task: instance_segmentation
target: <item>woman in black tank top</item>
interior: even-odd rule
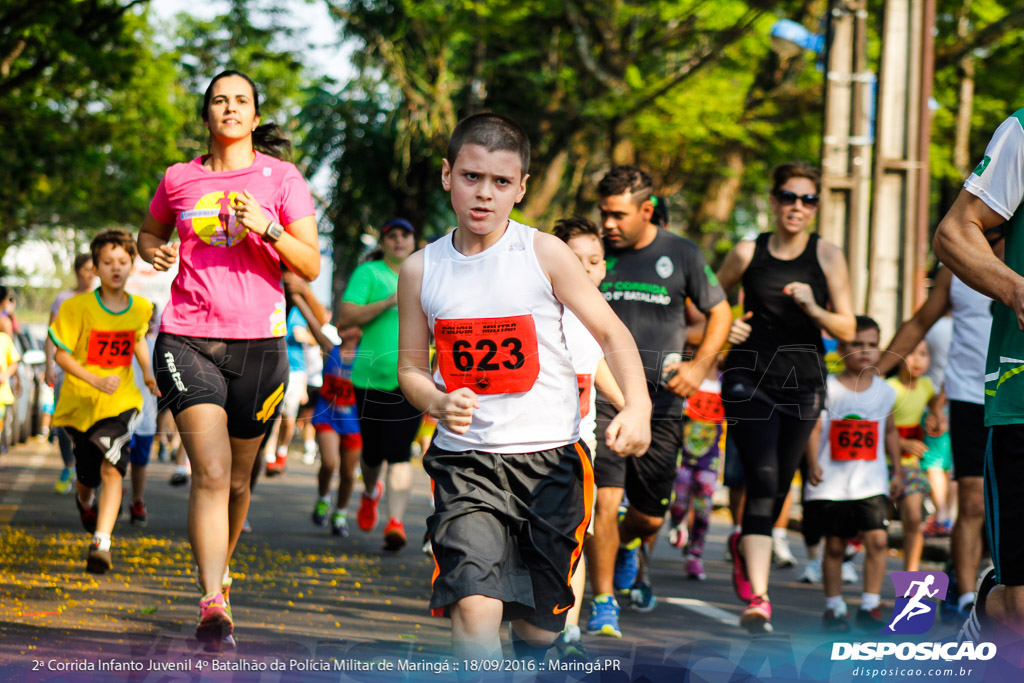
[[[852,340],[856,332],[845,257],[839,248],[808,231],[817,213],[820,173],[803,163],[788,163],[774,169],[771,207],[776,219],[776,231],[759,235],[755,242],[740,242],[727,256],[717,277],[727,293],[742,281],[746,314],[734,324],[730,339],[735,345],[728,355],[722,377],[722,394],[729,423],[729,434],[742,460],[746,483],[746,501],[741,531],[729,538],[735,559],[733,579],[738,594],[747,605],[740,622],[751,631],[770,631],[771,608],[766,594],[772,554],[772,530],[823,404],[826,373],[822,329],[837,339]]]

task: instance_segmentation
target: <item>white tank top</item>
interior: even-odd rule
[[[479,405],[467,434],[455,434],[440,424],[434,440],[439,448],[451,451],[477,450],[498,453],[524,453],[553,449],[579,440],[579,407],[577,382],[562,329],[563,307],[553,294],[551,283],[541,268],[534,251],[534,229],[510,220],[504,235],[486,251],[467,257],[454,248],[451,233],[426,247],[420,301],[436,340],[438,367],[433,376],[439,389],[450,392],[463,385],[477,393]]]
[[[602,348],[578,318],[566,308],[563,315],[563,328],[573,367],[576,374],[580,405],[581,420],[579,429],[581,437],[593,453],[596,448],[596,389],[594,383],[597,369],[604,356]]]
[[[948,399],[984,405],[985,365],[992,322],[991,299],[971,288],[954,275],[950,285],[950,297],[953,313],[953,331],[945,379],[945,386]]]
[[[866,391],[854,392],[842,385],[834,374],[827,378],[827,393],[826,408],[821,414],[818,461],[822,471],[822,481],[816,486],[805,487],[805,500],[858,500],[889,493],[889,476],[885,453],[885,431],[888,415],[892,412],[896,396],[896,391],[878,376]],[[833,444],[837,449],[834,457]]]

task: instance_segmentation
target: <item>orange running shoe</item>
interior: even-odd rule
[[[370,531],[376,526],[378,519],[378,507],[383,491],[383,483],[378,481],[376,487],[376,498],[369,498],[364,492],[361,497],[360,507],[357,513],[357,522],[360,529],[366,532]]]
[[[384,549],[395,551],[399,550],[407,543],[407,539],[403,524],[401,521],[395,518],[391,518],[385,527],[384,536]]]

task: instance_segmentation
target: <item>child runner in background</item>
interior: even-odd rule
[[[132,490],[132,499],[130,507],[130,518],[133,525],[145,527],[148,523],[147,511],[143,498],[146,481],[146,470],[150,459],[153,443],[157,430],[157,398],[149,391],[145,384],[145,373],[136,357],[132,365],[135,382],[143,398],[143,406],[130,441],[130,455]],[[144,340],[151,359],[159,327],[158,307],[154,305]]]
[[[78,295],[63,302],[48,334],[57,347],[55,359],[66,375],[53,423],[66,428],[72,439],[76,465],[78,491],[75,500],[84,529],[93,534],[86,558],[86,571],[103,574],[111,568],[111,536],[121,503],[123,478],[128,468],[131,435],[135,420],[143,405],[143,396],[133,380],[132,355],[137,358],[149,393],[157,394],[157,387],[150,363],[149,347],[143,341],[154,306],[144,298],[127,294],[124,289],[137,253],[134,237],[122,229],[114,229],[98,234],[89,246],[101,286],[94,291]]]
[[[622,394],[606,362],[600,345],[574,314],[567,309],[563,313],[562,326],[578,385],[580,410],[580,437],[588,446],[592,458],[596,451],[596,395],[598,390],[619,411],[625,403]],[[557,221],[553,234],[567,244],[583,265],[588,277],[598,287],[606,274],[603,239],[603,230],[589,219],[576,217]],[[579,619],[586,582],[585,560],[582,556],[571,582],[575,600],[573,607],[567,612],[566,625],[556,646],[562,659],[586,659],[587,655],[582,641]],[[592,535],[593,517],[587,535]]]
[[[307,376],[307,402],[300,409],[297,421],[297,428],[303,439],[304,451],[302,460],[305,465],[315,465],[317,454],[317,446],[315,436],[315,428],[312,422],[312,417],[319,398],[319,394],[323,381],[323,363],[324,357],[321,348],[315,344],[307,344],[304,348]]]
[[[0,430],[2,430],[7,407],[15,402],[15,398],[10,381],[17,371],[17,366],[20,360],[20,355],[14,345],[13,338],[5,332],[0,332]],[[70,471],[74,473],[73,466]]]
[[[684,426],[681,464],[674,485],[674,500],[670,508],[671,524],[669,539],[673,546],[681,548],[686,561],[686,574],[691,579],[702,581],[706,579],[702,561],[703,551],[713,509],[712,498],[717,482],[724,432],[724,408],[721,397],[720,363],[714,363],[696,393],[687,399],[687,419]],[[693,518],[687,531],[687,522],[692,504]]]
[[[526,134],[514,121],[486,112],[464,119],[454,129],[442,167],[442,186],[450,193],[458,229],[409,257],[401,269],[398,288],[399,336],[398,374],[402,390],[414,406],[439,418],[438,431],[422,462],[434,486],[435,512],[427,520],[436,564],[430,606],[434,614],[451,616],[453,652],[458,659],[502,659],[501,621],[509,620],[515,657],[541,660],[556,642],[575,599],[570,582],[580,557],[593,499],[593,470],[585,447],[579,440],[578,386],[562,331],[563,306],[574,312],[599,342],[627,400],[605,433],[610,449],[625,456],[643,453],[649,447],[651,406],[637,345],[588,278],[573,252],[558,239],[508,219],[513,207],[525,196],[530,147]],[[437,346],[438,370],[431,373],[429,346],[432,329]]]
[[[930,378],[925,375],[930,363],[928,343],[923,340],[905,359],[900,366],[898,377],[889,378],[888,383],[897,391],[893,417],[898,430],[903,474],[903,487],[898,506],[902,525],[904,556],[904,569],[908,571],[918,571],[924,543],[922,523],[922,507],[925,495],[929,490],[927,478],[921,466],[921,460],[927,450],[923,442],[922,422],[926,410],[937,416],[944,432],[944,415],[942,394],[937,394]]]
[[[876,631],[886,624],[881,615],[880,594],[885,574],[888,541],[889,493],[895,498],[899,491],[903,475],[899,456],[899,438],[892,412],[897,393],[879,377],[874,367],[879,361],[879,328],[874,320],[866,316],[856,316],[856,336],[852,342],[839,342],[838,349],[845,362],[843,373],[830,375],[826,381],[827,402],[808,446],[808,480],[804,496],[804,520],[826,539],[823,566],[823,580],[826,599],[823,627],[826,631],[847,631],[850,626],[841,592],[844,555],[848,539],[861,534],[865,548],[864,589],[856,619],[858,626]],[[891,479],[884,456],[889,453],[893,462]]]
[[[358,342],[362,334],[360,327],[353,326],[339,330],[341,344],[331,346],[324,343],[324,349],[330,349],[323,370],[323,381],[312,417],[321,458],[321,463],[318,475],[318,499],[312,514],[313,524],[320,526],[327,526],[331,503],[330,489],[334,474],[340,472],[337,495],[330,518],[331,534],[342,537],[348,537],[347,508],[356,479],[355,472],[361,457],[362,443],[355,403],[355,394],[351,378]]]

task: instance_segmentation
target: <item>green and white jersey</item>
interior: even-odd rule
[[[1024,274],[1024,211],[1020,208],[1024,200],[1024,109],[1020,109],[1001,124],[992,136],[983,159],[965,182],[964,188],[982,200],[991,209],[1007,220],[1005,243],[1007,265],[1017,273]],[[985,421],[987,426],[1024,423],[1024,333],[1019,330],[1015,312],[997,301],[992,304],[993,319],[986,364],[985,387]]]

